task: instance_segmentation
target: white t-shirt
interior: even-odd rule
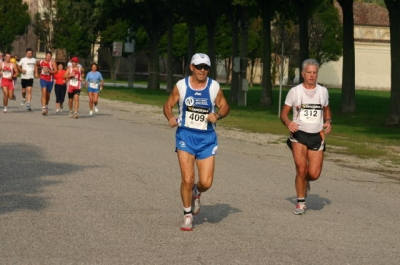
[[[21,79],[33,79],[34,77],[34,70],[36,62],[36,60],[35,58],[31,58],[23,57],[18,63],[18,65],[22,67],[23,70],[26,70],[26,73],[21,73]]]
[[[307,89],[301,84],[300,84],[292,88],[291,88],[286,97],[285,101],[285,105],[291,106],[293,110],[293,121],[299,125],[299,130],[309,133],[316,133],[320,132],[323,128],[324,121],[323,118],[323,108],[329,105],[329,97],[328,90],[324,87],[317,84],[314,89]]]

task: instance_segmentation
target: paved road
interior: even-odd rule
[[[179,228],[182,211],[179,193],[179,170],[174,152],[174,130],[168,127],[161,115],[150,116],[105,101],[100,101],[98,115],[88,116],[87,98],[82,97],[81,118],[77,120],[68,118],[67,110],[59,115],[54,113],[54,94],[52,96],[49,115],[45,118],[40,114],[39,91],[35,89],[31,113],[20,107],[20,87],[17,91],[18,101],[9,103],[9,114],[0,113],[1,134],[0,145],[1,158],[0,195],[0,264],[311,264],[398,264],[400,257],[399,195],[400,186],[398,181],[375,174],[338,166],[332,162],[327,161],[320,180],[312,184],[307,215],[294,216],[294,168],[290,153],[284,144],[252,143],[220,136],[220,149],[217,157],[215,182],[212,188],[202,196],[203,207],[199,216],[195,217],[195,231],[182,233]]]

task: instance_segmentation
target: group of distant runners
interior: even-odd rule
[[[79,96],[83,85],[88,90],[90,111],[88,115],[92,115],[100,110],[97,107],[99,97],[99,93],[103,88],[104,81],[96,63],[91,63],[91,70],[85,75],[84,69],[79,63],[79,57],[72,57],[67,65],[62,62],[55,62],[52,58],[52,52],[47,51],[44,60],[38,60],[33,57],[33,50],[30,48],[26,48],[26,56],[17,62],[11,61],[11,54],[6,51],[4,60],[0,58],[0,75],[1,85],[3,92],[3,113],[8,113],[8,100],[16,101],[16,96],[14,92],[16,78],[21,74],[22,97],[21,106],[25,107],[28,111],[31,111],[32,90],[34,79],[39,79],[42,94],[41,99],[42,110],[41,112],[44,117],[48,114],[48,107],[51,93],[54,87],[56,98],[56,113],[60,113],[63,108],[63,105],[66,94],[68,94],[69,117],[78,119],[79,101]]]

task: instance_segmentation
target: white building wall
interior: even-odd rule
[[[391,74],[390,45],[389,43],[375,43],[355,42],[355,84],[356,88],[361,89],[390,90],[391,82],[390,76]],[[341,57],[340,60],[336,62],[330,62],[322,65],[319,72],[318,82],[330,87],[342,87],[342,66],[343,62]]]

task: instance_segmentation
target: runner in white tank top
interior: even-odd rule
[[[306,59],[302,65],[302,75],[304,82],[297,86],[292,88],[287,95],[280,117],[283,124],[287,127],[290,132],[290,136],[287,142],[292,151],[296,169],[295,185],[297,196],[297,202],[294,214],[301,214],[305,213],[306,207],[305,200],[310,189],[310,182],[318,179],[321,173],[325,147],[325,135],[330,133],[332,126],[331,113],[329,105],[329,97],[327,89],[317,84],[319,64],[315,59]],[[293,113],[293,120],[289,120],[289,114],[292,109]]]

